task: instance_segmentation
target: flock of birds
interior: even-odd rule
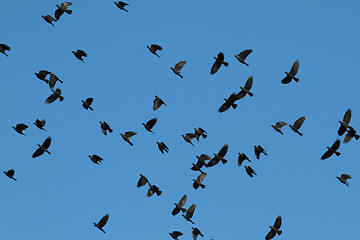
[[[228,163],[225,157],[228,149],[227,143],[212,157],[206,154],[196,156],[197,162],[192,164],[191,170],[200,172],[197,178],[193,180],[193,189],[205,188],[203,182],[208,174],[202,169],[216,166],[220,161],[224,164]],[[52,92],[52,94],[46,98],[45,103],[50,104],[57,100],[61,101],[65,100],[59,87],[53,90],[57,82],[64,83],[55,74],[46,70],[41,70],[35,73],[36,77],[48,84]],[[236,102],[248,95],[253,98],[254,94],[251,90],[253,83],[253,76],[250,76],[247,80],[244,87],[237,93],[232,93],[218,109],[220,113],[227,111],[231,108],[236,109],[237,105]],[[351,114],[351,109],[348,109],[345,113],[338,130],[338,135],[342,136],[346,133],[343,143],[349,143],[354,137],[357,141],[360,137],[352,126],[350,126]],[[188,209],[184,208],[187,200],[187,195],[184,195],[178,203],[174,203],[175,207],[172,212],[173,216],[177,215],[181,210],[183,218],[193,224],[192,218],[196,209],[196,205],[192,204]],[[72,10],[68,9],[72,4],[71,2],[65,2],[57,6],[54,16],[48,15],[42,17],[46,22],[54,26],[53,22],[57,22],[64,13],[72,14]],[[151,184],[145,176],[140,173],[140,178],[137,184],[138,188],[148,185],[148,190],[146,196],[150,197],[154,195],[160,196],[162,192],[158,186]],[[207,131],[200,127],[194,128],[194,132],[182,134],[184,141],[194,146],[192,139],[198,140],[207,138]],[[292,80],[300,82],[296,75],[299,69],[299,62],[297,59],[293,64],[289,72],[285,72],[286,76],[280,82],[284,84],[289,84]],[[38,147],[34,152],[32,156],[34,158],[40,157],[43,153],[51,154],[49,150],[51,143],[51,137],[47,137]],[[278,216],[265,237],[266,240],[274,238],[276,234],[281,235],[282,231],[280,229],[282,222],[281,216]],[[226,68],[229,64],[224,59],[224,54],[220,52],[215,59],[210,71],[212,75],[216,73],[223,64]],[[340,148],[340,139],[337,139],[321,157],[322,161],[334,155],[339,156],[340,152],[336,151]],[[294,132],[302,136],[300,129],[306,118],[302,116],[289,126]],[[235,56],[238,61],[244,65],[249,66],[245,61],[248,56],[252,53],[253,49],[247,49]],[[109,219],[109,214],[105,214],[94,226],[105,233],[104,227]],[[138,133],[133,131],[129,131],[120,134],[124,141],[133,146],[131,139]],[[182,78],[181,71],[187,61],[179,61],[174,67],[170,67],[175,74]],[[111,134],[113,130],[106,121],[100,121],[100,129],[104,135]],[[142,124],[147,131],[154,134],[152,130],[157,122],[157,118],[153,118]],[[157,95],[153,102],[153,111],[159,109],[162,105],[167,106],[165,102]],[[153,44],[147,47],[150,52],[160,58],[159,52],[163,48],[159,45]],[[24,131],[29,127],[25,123],[20,123],[12,128],[19,134],[25,135]],[[93,111],[94,110],[91,106],[94,99],[91,97],[81,101],[84,109]],[[254,147],[255,158],[260,159],[261,153],[267,156],[267,153],[262,146],[258,145]],[[275,131],[283,135],[282,128],[288,124],[282,121],[280,121],[271,126]],[[77,59],[84,62],[83,57],[88,57],[84,50],[71,51]],[[35,119],[34,124],[37,128],[46,132],[45,128],[46,120]],[[240,167],[245,160],[252,162],[245,153],[238,153],[238,166]],[[337,179],[342,183],[349,186],[347,180],[352,178],[349,174],[344,173]],[[198,236],[205,237],[197,227],[192,227],[192,235],[194,240],[196,240]],[[167,153],[169,149],[164,142],[156,142],[161,153]],[[94,154],[88,156],[92,162],[99,165],[103,159],[99,156]],[[246,173],[251,177],[257,175],[254,169],[250,166],[244,166]],[[6,51],[10,51],[10,47],[5,44],[0,44],[0,53],[9,56]],[[14,168],[4,172],[7,177],[16,181]],[[128,12],[125,8],[129,4],[119,1],[114,4],[121,10]],[[169,233],[172,238],[177,240],[183,233],[179,231],[174,231]]]

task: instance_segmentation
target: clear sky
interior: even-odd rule
[[[58,1],[39,0],[30,2],[2,1],[0,42],[10,46],[9,58],[0,53],[0,93],[1,171],[15,169],[16,182],[1,174],[0,216],[1,238],[10,240],[119,239],[171,239],[168,233],[178,229],[185,234],[179,239],[191,239],[191,224],[182,217],[170,215],[174,205],[185,194],[189,195],[185,207],[197,204],[193,220],[207,239],[263,239],[279,214],[283,218],[282,234],[274,239],[329,239],[354,239],[358,236],[360,188],[359,140],[340,145],[341,156],[321,161],[320,157],[338,137],[337,131],[346,109],[352,108],[351,125],[360,132],[359,83],[358,77],[360,36],[358,32],[360,3],[356,1],[213,1],[129,1],[128,12],[120,11],[112,1],[73,1],[71,16],[64,14],[54,27],[44,21],[40,15],[54,14]],[[225,143],[229,145],[228,163],[206,169],[205,189],[193,190],[191,181],[200,173],[189,170],[197,155],[217,153]],[[43,68],[54,73],[65,83],[56,83],[65,99],[47,105],[43,102],[52,93],[47,85],[33,75]],[[247,96],[238,102],[238,107],[219,114],[218,109],[229,95],[240,90],[250,75],[254,77],[253,98]],[[304,134],[301,138],[287,126],[283,127],[284,137],[269,126],[280,120],[291,124],[302,115],[307,117],[300,131]],[[141,172],[164,192],[159,196],[146,197],[146,188],[135,188]],[[194,141],[195,148],[184,141],[181,136],[196,127],[203,127],[208,133],[208,138]],[[297,58],[300,62],[298,77],[301,82],[282,85],[281,80]],[[245,152],[253,162],[248,164],[259,174],[250,179],[243,166],[237,167],[237,152]],[[51,153],[32,160],[31,155],[48,136],[52,136]],[[222,66],[215,75],[209,75],[214,58],[221,50],[229,67]],[[247,59],[249,67],[238,62],[234,55],[248,48],[254,49]],[[106,213],[111,214],[104,234],[93,226]],[[259,144],[264,147],[269,156],[256,160],[252,146]],[[159,118],[152,134],[146,131],[141,123],[155,117]],[[188,63],[182,68],[183,80],[169,69],[183,59]],[[115,130],[106,137],[101,133],[99,121],[105,121]],[[133,148],[121,138],[120,134],[126,131],[139,132],[132,138]],[[154,95],[160,96],[168,106],[152,111]],[[76,59],[70,51],[81,49],[89,54],[84,63]],[[149,52],[146,45],[158,44],[163,47],[159,58]],[[84,109],[80,101],[93,96],[93,113]],[[352,175],[349,188],[335,178],[343,173]],[[30,125],[23,136],[11,129],[18,123]],[[37,129],[33,123],[36,118],[46,119],[46,132]],[[161,154],[155,141],[164,141],[170,149],[168,154]],[[100,167],[89,160],[88,154],[97,154],[104,159]]]

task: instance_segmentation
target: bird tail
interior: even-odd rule
[[[158,191],[156,192],[157,196],[160,196],[162,192],[163,191]]]
[[[184,77],[180,74],[178,75],[182,78]]]
[[[63,83],[63,81],[59,79],[56,79],[60,82]]]
[[[278,230],[278,235],[280,236],[282,234],[282,230]]]
[[[250,92],[248,92],[249,96],[252,97],[254,96],[254,94]]]
[[[356,140],[359,140],[360,136],[358,135],[356,135],[354,136]]]
[[[132,144],[129,140],[129,144],[132,146],[133,146],[133,142]]]
[[[204,173],[200,168],[199,170],[203,175]]]
[[[250,65],[245,62],[243,63],[247,66],[248,66]]]
[[[113,131],[110,127],[108,130],[111,134]]]
[[[292,78],[297,82],[299,82],[299,79],[295,77]]]
[[[221,161],[223,164],[227,163],[227,160],[225,159],[221,159]]]
[[[187,209],[183,208],[180,210],[184,213],[187,211],[185,210]]]
[[[233,103],[235,104],[232,104],[232,108],[235,109],[237,108],[237,104]]]
[[[100,229],[105,235],[106,232],[101,228]]]
[[[256,172],[253,172],[253,174],[257,176]]]
[[[195,224],[190,218],[189,221],[193,224]]]
[[[40,129],[45,130],[43,131],[48,132],[43,128]]]
[[[224,66],[227,67],[229,64],[227,62],[223,61]]]
[[[64,11],[70,15],[72,14],[72,10],[66,10]]]
[[[202,186],[200,187],[204,189],[206,186],[203,184],[199,185]]]
[[[51,154],[48,150],[45,150],[50,156]]]
[[[92,111],[93,111],[93,107],[92,109],[89,105],[89,109]]]
[[[125,9],[124,9],[123,10],[127,12],[129,11]]]
[[[342,153],[335,151],[335,152],[336,156],[342,155],[340,154]]]
[[[4,53],[8,58],[8,55],[5,51]]]
[[[299,132],[297,133],[301,136],[303,136],[303,134]]]
[[[18,180],[14,178],[13,178],[12,179],[16,181]]]
[[[208,137],[207,136],[206,134],[202,134],[202,136],[204,139]]]
[[[45,79],[44,80],[48,85],[49,81],[50,80]]]
[[[59,100],[62,101],[64,100],[64,97],[63,96],[59,96]]]

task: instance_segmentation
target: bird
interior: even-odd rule
[[[207,132],[203,129],[199,127],[200,128],[194,128],[196,137],[197,140],[199,141],[200,136],[202,136],[204,140],[207,136]]]
[[[101,157],[97,155],[93,154],[94,155],[88,155],[88,156],[91,160],[92,162],[98,165],[101,165],[98,163],[101,163],[103,159]]]
[[[351,119],[351,109],[347,109],[347,111],[345,113],[342,121],[339,121],[340,125],[341,124],[338,130],[338,135],[341,136],[346,132],[347,128],[349,128],[349,124]]]
[[[130,5],[126,3],[121,1],[117,1],[119,2],[114,2],[116,6],[120,9],[125,11],[128,12],[128,10],[124,8],[126,7],[124,6],[128,6]]]
[[[193,240],[197,240],[197,236],[199,235],[203,237],[204,237],[204,236],[198,228],[196,228],[192,227],[193,231],[192,232]]]
[[[280,236],[282,234],[282,230],[279,230],[281,226],[282,222],[281,216],[278,216],[275,221],[274,225],[273,226],[269,226],[271,230],[270,230],[268,234],[266,235],[265,240],[269,240],[275,237],[276,233],[277,234]]]
[[[107,136],[107,131],[109,131],[109,133],[112,133],[113,131],[108,124],[104,121],[99,121],[101,129],[101,130],[105,136],[106,134]]]
[[[193,224],[195,223],[190,219],[194,216],[193,215],[196,207],[196,205],[194,204],[190,206],[186,212],[185,215],[183,213],[182,215],[185,219]]]
[[[245,60],[248,56],[248,55],[252,53],[253,50],[251,49],[247,49],[243,51],[237,55],[235,55],[236,59],[241,63],[246,64],[244,65],[248,66],[250,65],[246,63]]]
[[[215,153],[214,152],[214,157],[204,166],[209,167],[211,167],[217,165],[221,159],[221,161],[224,165],[227,161],[228,160],[224,159],[224,158],[228,150],[228,146],[226,143],[220,150],[217,154]]]
[[[228,63],[224,61],[224,55],[221,51],[217,56],[218,57],[214,57],[215,61],[213,64],[211,69],[210,74],[213,75],[218,71],[222,64],[226,67],[228,66]]]
[[[58,87],[55,91],[53,89],[52,92],[53,92],[45,101],[46,104],[49,104],[53,102],[57,99],[59,98],[60,101],[63,101],[64,99],[63,95],[62,97],[61,95],[61,91]]]
[[[348,186],[349,186],[349,182],[348,184],[347,179],[351,179],[351,176],[348,174],[341,174],[341,177],[336,177],[340,182]]]
[[[174,231],[171,233],[169,233],[172,238],[176,240],[178,240],[178,237],[183,235],[183,233],[179,231]]]
[[[218,111],[221,113],[227,110],[231,107],[234,109],[238,108],[237,107],[237,104],[235,104],[235,101],[238,100],[237,95],[238,94],[232,93],[228,99],[224,98],[225,102],[219,109]]]
[[[250,97],[253,97],[254,94],[251,92],[250,91],[252,87],[253,83],[253,76],[250,76],[247,80],[244,87],[240,87],[241,89],[241,90],[236,96],[236,100],[239,100],[246,96],[247,93]]]
[[[72,52],[77,59],[85,63],[83,59],[81,58],[83,57],[87,57],[87,53],[86,53],[82,50],[78,50],[75,52],[76,51],[72,51]]]
[[[7,177],[10,177],[8,178],[15,180],[16,181],[18,180],[13,177],[15,173],[15,170],[13,169],[11,169],[7,171],[3,171]]]
[[[154,44],[150,45],[152,46],[147,46],[147,47],[151,53],[152,53],[157,56],[160,57],[160,56],[155,52],[159,50],[160,52],[162,49],[162,47],[158,45]]]
[[[346,128],[347,133],[345,137],[343,142],[346,143],[348,143],[353,137],[357,140],[359,140],[360,136],[356,134],[356,130],[352,127],[349,126],[349,130],[347,129]]]
[[[128,131],[124,133],[125,134],[120,133],[121,137],[132,146],[133,146],[133,143],[130,142],[131,137],[137,134],[137,133],[132,131]]]
[[[194,166],[191,169],[191,170],[196,171],[200,171],[201,173],[205,173],[200,169],[205,165],[205,161],[208,160],[212,159],[211,158],[211,157],[205,154],[201,154],[200,156],[196,156],[196,157],[198,160],[196,164],[191,164]]]
[[[146,130],[154,134],[151,129],[154,127],[157,122],[157,118],[152,118],[154,119],[149,119],[151,120],[147,121],[147,123],[142,123]]]
[[[163,153],[164,155],[164,151],[168,153],[169,148],[166,146],[164,142],[156,142],[158,146],[158,147],[162,154]]]
[[[251,161],[247,156],[245,153],[238,153],[239,157],[238,155],[238,166],[240,167],[243,162],[243,161],[248,160],[250,163]]]
[[[293,78],[297,83],[300,80],[294,76],[297,74],[299,67],[299,62],[297,59],[293,64],[291,69],[290,72],[285,72],[286,75],[288,75],[284,78],[283,78],[281,82],[284,84],[287,84],[291,82]]]
[[[255,171],[249,166],[244,166],[247,174],[251,177],[253,177],[253,173],[255,175],[257,175]]]
[[[156,111],[163,103],[166,107],[167,106],[160,97],[156,96],[155,97],[155,98],[153,102],[153,111]]]
[[[287,123],[280,121],[281,122],[276,122],[276,123],[275,125],[271,125],[276,131],[283,135],[283,132],[281,130],[282,127],[287,125]]]
[[[173,203],[175,204],[175,208],[173,209],[172,214],[173,216],[177,215],[181,210],[184,214],[186,211],[186,209],[184,207],[185,204],[187,199],[187,195],[185,195],[180,199],[179,203]]]
[[[147,183],[150,184],[148,180],[144,175],[140,174],[140,179],[139,179],[137,184],[137,188],[139,188],[147,184]]]
[[[49,137],[45,139],[42,145],[38,144],[37,144],[39,148],[33,153],[32,158],[35,158],[40,156],[45,152],[46,152],[50,155],[51,154],[48,150],[49,146],[50,148],[51,142],[51,137]]]
[[[303,136],[303,134],[299,132],[300,127],[301,127],[305,120],[305,119],[304,115],[303,117],[301,117],[295,121],[293,125],[288,124],[290,125],[289,126],[293,131],[297,133],[301,136]]]
[[[172,67],[170,67],[171,69],[174,73],[182,78],[184,77],[180,74],[180,73],[183,67],[186,63],[186,61],[181,61],[177,63],[174,68]]]
[[[205,178],[207,174],[206,173],[202,173],[197,177],[196,181],[194,178],[193,180],[194,184],[193,182],[193,187],[195,190],[198,189],[199,186],[204,189],[206,186],[203,184],[202,183]]]
[[[72,5],[72,3],[70,2],[66,2],[62,3],[59,7],[59,5],[55,5],[59,8],[55,11],[55,14],[54,15],[57,20],[59,20],[62,14],[65,12],[70,15],[71,15],[72,11],[72,10],[67,9],[68,7]]]
[[[42,127],[44,127],[46,122],[45,119],[39,120],[40,119],[36,119],[34,123],[36,127],[38,127],[40,129],[45,131],[46,133],[46,130]]]
[[[28,128],[28,126],[26,124],[20,123],[18,124],[14,127],[12,127],[14,130],[20,134],[24,135],[26,135],[22,132]]]
[[[6,56],[8,57],[8,54],[4,51],[8,50],[6,51],[10,51],[10,47],[8,45],[4,44],[0,44],[0,53],[2,53]]]
[[[93,101],[93,98],[91,97],[89,98],[88,98],[84,101],[83,99],[82,101],[83,105],[82,103],[83,108],[87,109],[85,110],[91,109],[89,110],[93,111],[93,107],[92,109],[91,105]]]
[[[100,221],[97,223],[93,223],[95,227],[96,227],[104,233],[106,233],[103,229],[103,228],[106,224],[109,218],[109,214],[106,214],[106,215],[102,217]]]
[[[190,141],[194,138],[196,138],[196,137],[195,133],[187,133],[184,135],[182,135],[183,139],[187,142],[194,146],[194,144]]]
[[[335,150],[339,149],[340,145],[340,139],[337,139],[332,145],[331,147],[327,147],[328,150],[322,155],[321,159],[324,160],[330,157],[335,153],[338,157],[341,153]]]
[[[256,146],[255,144],[254,149],[256,158],[258,159],[260,158],[260,154],[263,153],[267,156],[267,153],[260,145]]]
[[[41,70],[37,73],[33,73],[37,76],[36,77],[45,82],[48,84],[49,82],[50,81],[46,79],[46,76],[52,72],[50,72],[46,70]]]
[[[52,24],[53,21],[56,22],[58,21],[52,17],[53,16],[47,15],[45,16],[41,16],[45,21],[54,26],[53,22]]]
[[[163,191],[160,191],[158,187],[156,185],[152,185],[149,183],[150,188],[149,189],[146,196],[149,197],[151,197],[155,192],[157,196],[160,196],[162,192]]]
[[[49,83],[50,89],[53,89],[57,80],[58,81],[62,83],[63,83],[63,81],[59,79],[56,75],[50,72]]]

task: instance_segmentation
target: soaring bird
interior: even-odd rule
[[[339,149],[340,145],[340,139],[337,139],[332,145],[331,147],[327,147],[328,150],[322,155],[321,159],[324,160],[330,157],[335,153],[338,157],[341,153],[335,150]]]
[[[155,97],[155,98],[153,102],[153,111],[156,111],[163,103],[166,107],[167,106],[160,97],[156,96]]]
[[[260,158],[260,154],[263,153],[267,156],[267,153],[260,145],[256,146],[255,144],[254,149],[256,158],[258,159]]]
[[[53,92],[45,101],[46,104],[49,104],[53,102],[57,99],[59,98],[60,101],[63,101],[64,99],[63,95],[62,97],[61,95],[61,91],[58,87],[55,91],[53,89],[52,92]]]
[[[214,157],[204,166],[209,167],[211,167],[217,165],[221,159],[221,161],[224,165],[227,161],[228,160],[224,159],[224,158],[228,150],[228,146],[226,143],[220,150],[217,154],[215,153],[214,152]]]
[[[231,106],[234,110],[235,108],[236,110],[237,104],[235,104],[235,101],[238,100],[237,94],[233,93],[232,93],[228,99],[225,98],[225,103],[220,107],[218,111],[220,112],[220,113],[225,111],[229,109]]]
[[[156,142],[158,146],[158,147],[162,154],[163,153],[164,155],[164,151],[168,153],[169,149],[165,144],[164,142]]]
[[[195,190],[198,189],[199,186],[204,189],[206,186],[203,184],[202,183],[205,178],[207,174],[206,173],[202,173],[197,177],[196,181],[194,178],[193,180],[194,184],[193,182],[193,187]]]
[[[281,128],[287,125],[287,123],[280,121],[281,122],[276,122],[276,123],[275,125],[271,125],[276,131],[283,135],[283,131],[282,133]]]
[[[70,2],[65,2],[63,3],[59,6],[60,5],[55,5],[59,8],[55,11],[55,15],[54,13],[56,19],[59,20],[62,14],[65,12],[70,15],[72,12],[72,10],[68,10],[67,8],[73,4]]]
[[[282,234],[282,230],[279,230],[281,226],[282,222],[281,216],[278,216],[275,221],[274,225],[273,226],[269,226],[271,230],[270,230],[268,234],[266,235],[265,240],[269,240],[275,237],[276,233],[277,234],[280,236]]]
[[[18,124],[14,127],[12,127],[14,130],[20,134],[24,135],[26,135],[22,132],[28,128],[29,127],[25,124],[22,123]]]
[[[191,170],[196,171],[201,171],[199,172],[204,173],[201,169],[205,164],[206,162],[204,161],[212,159],[211,158],[211,157],[205,154],[201,154],[200,156],[196,156],[196,157],[198,160],[196,164],[191,164],[194,166],[191,169]]]
[[[253,83],[253,76],[250,76],[247,80],[244,87],[240,87],[241,89],[241,90],[236,96],[236,100],[240,100],[242,98],[246,96],[247,93],[250,97],[253,97],[254,94],[251,92],[250,91],[252,87]]]
[[[137,188],[139,188],[147,184],[147,183],[150,184],[148,180],[144,175],[140,174],[140,179],[139,179],[137,184]]]
[[[197,140],[199,141],[200,136],[202,136],[204,140],[207,136],[207,132],[203,129],[199,127],[200,128],[194,128],[196,137]]]
[[[356,130],[352,127],[349,126],[349,130],[347,129],[346,128],[347,133],[345,137],[343,142],[346,143],[348,143],[353,137],[357,140],[359,140],[360,136],[356,134]]]
[[[150,45],[152,46],[147,46],[147,47],[151,53],[152,53],[157,56],[160,57],[160,56],[155,52],[159,50],[160,52],[162,49],[162,47],[158,45],[154,44]]]
[[[96,227],[104,233],[106,233],[103,229],[103,228],[106,224],[109,218],[109,214],[106,214],[105,216],[101,218],[101,220],[97,223],[93,223],[95,227]]]
[[[187,142],[194,146],[195,145],[191,142],[193,138],[197,138],[196,137],[195,133],[187,133],[184,135],[182,135],[183,139]]]
[[[128,132],[123,133],[125,134],[120,133],[121,137],[132,146],[133,146],[133,143],[130,142],[131,137],[132,137],[138,133],[132,131],[128,131]]]
[[[15,173],[15,170],[13,169],[11,169],[7,171],[3,171],[7,177],[10,177],[8,178],[15,180],[16,181],[18,180],[13,177]]]
[[[247,156],[245,153],[238,153],[239,157],[238,155],[238,166],[240,167],[243,162],[243,161],[248,160],[250,163],[251,161]]]
[[[147,123],[142,123],[146,130],[154,134],[154,132],[152,132],[152,129],[155,125],[157,121],[157,118],[152,118],[154,119],[149,119],[151,120],[147,121]]]
[[[98,165],[101,165],[98,163],[101,163],[103,159],[101,157],[97,155],[93,154],[94,155],[88,155],[88,156],[91,160],[92,162]]]
[[[174,231],[171,233],[169,233],[171,237],[175,240],[178,240],[178,237],[183,235],[183,233],[179,231]]]
[[[116,6],[120,9],[125,11],[128,12],[128,10],[124,8],[126,7],[124,6],[128,6],[130,5],[126,3],[121,1],[117,1],[119,2],[114,2]]]
[[[347,179],[351,179],[351,176],[348,174],[341,174],[341,177],[336,177],[340,182],[348,186],[349,186],[349,182],[348,184]]]
[[[184,207],[185,204],[187,199],[187,195],[185,195],[180,199],[179,203],[173,203],[175,204],[175,208],[173,209],[172,214],[173,216],[177,215],[181,210],[184,214],[186,211],[186,209]]]
[[[176,67],[170,67],[171,69],[174,73],[182,78],[184,77],[180,74],[181,70],[186,63],[186,61],[182,61],[178,62],[175,66]]]
[[[185,216],[183,213],[182,215],[185,219],[193,224],[195,223],[190,219],[194,216],[193,215],[196,207],[196,205],[194,204],[190,206],[186,212]]]
[[[338,134],[340,136],[342,136],[346,131],[348,127],[349,129],[349,125],[351,118],[351,109],[348,109],[345,113],[342,121],[340,121],[338,122],[342,125],[339,127]]]
[[[106,134],[107,136],[107,131],[109,131],[109,133],[112,133],[113,131],[108,124],[104,121],[99,121],[101,125],[100,124],[101,130],[105,136]]]
[[[45,21],[54,26],[53,22],[52,24],[53,21],[56,22],[58,21],[52,17],[53,16],[47,15],[45,16],[41,16]]]
[[[293,78],[297,83],[300,80],[294,76],[297,74],[299,67],[299,62],[297,59],[293,64],[291,69],[290,72],[285,72],[285,73],[287,76],[281,81],[283,84],[287,84],[291,82]]]
[[[204,236],[198,228],[196,228],[192,227],[193,231],[192,232],[193,240],[197,240],[197,236],[199,235],[203,237],[204,237]]]
[[[246,65],[246,66],[250,66],[245,62],[245,60],[248,56],[251,52],[252,53],[253,50],[252,49],[248,49],[243,51],[237,55],[235,55],[236,59],[240,62]]]
[[[77,59],[85,63],[82,57],[87,57],[87,53],[86,53],[82,50],[78,50],[75,52],[76,51],[72,51],[72,52]]]
[[[222,64],[226,67],[228,66],[228,63],[224,61],[224,55],[221,51],[217,56],[218,57],[214,57],[215,61],[213,65],[212,66],[210,73],[213,75],[214,74],[218,71]]]
[[[149,189],[146,196],[149,197],[151,197],[155,192],[157,196],[160,196],[162,192],[156,185],[152,185],[149,183],[150,188]]]
[[[36,119],[35,123],[34,121],[35,126],[42,130],[44,130],[46,133],[46,130],[42,127],[44,127],[46,122],[45,119],[39,120],[40,119]]]
[[[0,53],[2,53],[8,57],[8,54],[4,51],[8,50],[6,51],[10,51],[10,47],[5,44],[0,44]]]
[[[247,174],[251,177],[253,177],[253,173],[255,175],[257,175],[255,171],[249,166],[244,166]]]
[[[39,148],[33,153],[32,158],[35,158],[40,156],[45,152],[46,152],[50,155],[51,154],[48,150],[49,146],[50,148],[51,142],[51,137],[46,138],[42,145],[38,144],[37,144]]]
[[[50,72],[49,83],[50,88],[53,89],[55,85],[56,82],[58,81],[62,83],[63,83],[63,81],[59,79],[56,75]]]
[[[305,120],[305,119],[304,115],[303,117],[301,117],[295,121],[293,125],[289,125],[289,126],[293,131],[297,133],[301,136],[303,135],[303,134],[299,132],[300,127],[301,127]]]
[[[93,101],[93,98],[91,97],[89,98],[88,98],[84,101],[83,99],[82,101],[83,105],[82,103],[83,108],[87,109],[85,110],[91,109],[89,110],[93,111],[93,107],[92,109],[91,105]]]
[[[46,76],[52,72],[50,72],[46,70],[41,70],[37,73],[33,73],[37,76],[36,77],[45,82],[48,84],[49,82],[50,81],[46,79]]]

